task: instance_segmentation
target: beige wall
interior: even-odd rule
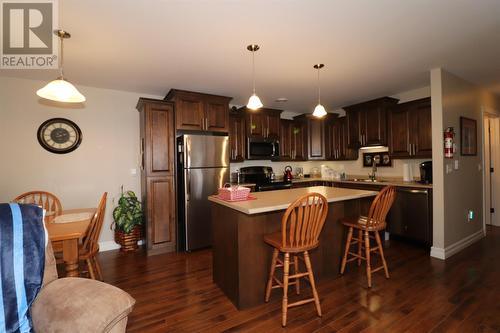
[[[6,202],[23,192],[35,189],[47,190],[54,193],[60,198],[65,209],[87,207],[95,207],[102,193],[108,191],[108,198],[105,221],[100,241],[112,241],[114,235],[110,229],[112,210],[119,195],[121,185],[140,194],[140,179],[138,165],[139,127],[139,114],[135,108],[139,94],[110,90],[77,86],[88,99],[83,108],[68,108],[42,103],[34,92],[47,82],[0,77],[0,149],[2,157],[0,165],[0,202]],[[39,144],[36,137],[37,129],[42,122],[52,117],[63,117],[72,120],[81,128],[83,135],[81,146],[76,150],[68,154],[58,155],[47,152]],[[131,175],[131,169],[137,169],[137,175]]]
[[[434,198],[434,248],[451,249],[468,238],[483,232],[483,209],[482,140],[481,136],[483,124],[482,117],[482,111],[488,105],[497,105],[498,98],[485,92],[478,87],[442,69],[433,69],[431,75],[433,124]],[[477,120],[477,151],[477,156],[460,156],[460,116]],[[455,129],[455,140],[457,147],[457,151],[453,159],[443,159],[443,130],[450,126]],[[468,222],[466,218],[469,208],[475,212],[475,220]],[[459,169],[454,171],[453,167],[456,160],[459,164]],[[446,173],[446,165],[452,168],[452,172]]]

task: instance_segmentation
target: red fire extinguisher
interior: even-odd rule
[[[444,135],[444,157],[447,158],[453,158],[454,150],[454,131],[453,127],[449,127],[445,130]]]

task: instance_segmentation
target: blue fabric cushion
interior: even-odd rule
[[[42,285],[45,260],[45,235],[43,223],[43,211],[39,206],[24,204],[0,204],[0,332],[19,332],[23,333],[33,331],[29,309]]]

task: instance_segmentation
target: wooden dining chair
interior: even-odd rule
[[[31,191],[22,194],[14,198],[13,202],[20,203],[31,204],[35,204],[42,207],[46,211],[45,216],[45,221],[49,221],[53,219],[57,216],[61,214],[62,210],[62,206],[60,200],[53,194],[49,192],[43,191]]]
[[[89,276],[93,279],[102,280],[102,274],[97,255],[99,251],[99,246],[98,242],[102,228],[106,206],[107,192],[105,192],[101,198],[95,214],[88,228],[87,234],[79,248],[79,261],[85,261],[88,268]]]
[[[265,301],[269,301],[271,290],[275,288],[283,288],[282,311],[282,326],[286,326],[288,308],[312,302],[314,302],[318,316],[322,316],[319,298],[316,288],[312,268],[308,251],[319,246],[319,237],[328,212],[328,204],[326,198],[322,195],[318,193],[310,193],[295,200],[288,208],[285,212],[282,218],[282,222],[281,231],[264,236],[264,241],[268,244],[274,247],[271,266],[266,290]],[[288,286],[295,285],[296,294],[300,294],[300,278],[306,279],[310,284],[312,289],[313,297],[288,304]],[[279,267],[283,267],[283,279],[281,282],[275,275],[275,270]],[[306,272],[299,272],[299,259],[305,262]],[[294,266],[294,274],[290,275],[290,265]],[[293,262],[289,262],[291,254],[293,257]],[[280,254],[283,254],[284,259],[280,259]],[[299,257],[301,253],[304,257]]]
[[[353,218],[344,218],[340,221],[348,228],[348,232],[344,255],[342,261],[340,274],[343,274],[347,263],[356,260],[359,267],[362,260],[366,261],[366,271],[368,287],[372,287],[371,275],[375,272],[384,269],[386,278],[390,277],[386,261],[384,255],[383,248],[379,232],[386,229],[386,217],[395,199],[395,186],[385,186],[377,195],[372,202],[367,216],[361,216]],[[371,267],[371,252],[377,253],[381,257],[382,265],[373,269]],[[357,253],[350,252],[350,246],[358,243]],[[377,246],[372,249],[370,245],[370,239],[376,239]],[[358,230],[358,238],[353,237],[354,228]],[[363,257],[363,246],[366,254]],[[374,234],[372,237],[370,233]]]

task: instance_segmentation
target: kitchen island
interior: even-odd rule
[[[328,277],[333,278],[339,274],[341,256],[344,240],[344,231],[339,219],[345,216],[355,216],[361,213],[366,213],[373,197],[378,192],[351,189],[316,186],[312,187],[252,193],[255,200],[236,202],[229,202],[219,199],[215,196],[210,196],[211,206],[213,241],[213,280],[233,303],[239,309],[244,309],[263,303],[266,284],[270,267],[272,248],[263,241],[263,235],[281,230],[281,219],[286,208],[297,198],[311,192],[316,192],[325,196],[328,202],[329,211],[320,238],[319,248],[309,251],[316,280]]]

